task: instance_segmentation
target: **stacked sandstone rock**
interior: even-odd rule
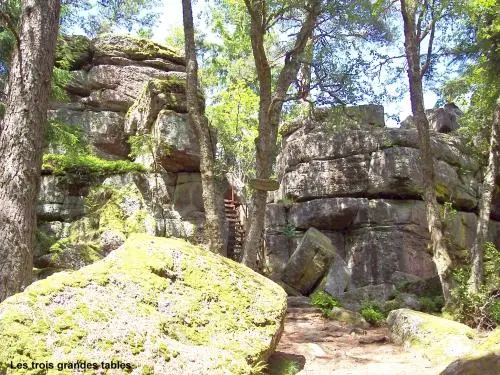
[[[67,175],[46,174],[42,176],[38,207],[39,237],[50,240],[40,241],[35,264],[40,268],[47,267],[77,268],[92,261],[121,244],[130,231],[142,231],[155,235],[171,235],[196,241],[200,239],[204,218],[199,169],[199,147],[193,130],[187,119],[185,99],[185,58],[171,49],[147,40],[121,36],[107,35],[91,41],[83,37],[66,38],[66,46],[61,53],[72,53],[74,61],[71,68],[72,78],[66,88],[70,102],[53,102],[49,111],[49,118],[81,129],[94,154],[106,160],[127,160],[142,163],[148,172],[117,175],[101,175],[89,182],[84,178],[74,179]],[[128,224],[129,229],[107,227],[102,215],[89,224],[89,195],[96,186],[107,186],[121,191],[119,199],[114,199],[119,211],[117,215],[124,223],[134,221],[134,225]],[[155,142],[162,148],[153,156],[146,154],[130,158],[130,136],[142,136],[147,141]],[[90,256],[74,255],[61,262],[64,257],[49,248],[60,239],[67,239],[63,247],[69,251],[76,251],[75,242],[80,245],[78,252],[87,251],[89,243],[98,252]],[[93,235],[85,239],[76,239],[82,232],[93,230]],[[98,202],[102,207],[110,200],[105,197]]]
[[[322,113],[313,120],[288,126],[283,135],[283,146],[278,158],[277,169],[280,187],[271,198],[267,208],[266,227],[266,260],[268,272],[273,279],[283,281],[303,294],[310,294],[317,286],[345,299],[355,294],[364,299],[385,298],[394,291],[394,286],[397,282],[432,278],[436,273],[430,254],[427,250],[428,236],[424,203],[421,199],[422,188],[417,129],[384,128],[383,107],[371,106],[340,108]],[[435,160],[438,199],[443,205],[444,222],[455,261],[463,260],[474,239],[477,219],[478,190],[482,172],[477,161],[468,154],[462,142],[456,135],[432,132],[432,144]],[[313,246],[315,255],[308,257],[309,261],[294,262],[304,248],[301,238],[308,237],[312,227],[322,232],[312,234],[315,239],[323,235],[329,238],[332,250],[324,250],[326,245]],[[500,205],[494,204],[490,223],[490,239],[500,247]]]

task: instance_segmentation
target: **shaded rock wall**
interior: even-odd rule
[[[373,111],[373,116],[362,115],[357,126],[344,126],[344,119],[328,118],[291,126],[283,133],[283,147],[277,161],[277,172],[281,187],[269,197],[266,220],[266,258],[268,273],[275,279],[281,279],[286,264],[305,231],[312,227],[320,230],[331,239],[333,245],[346,262],[351,273],[349,289],[390,282],[395,270],[425,278],[435,275],[435,269],[430,255],[427,250],[428,236],[424,203],[421,199],[422,186],[417,133],[415,129],[385,129],[375,122],[369,123],[364,119],[375,117],[383,108],[374,106],[362,106],[360,112]],[[458,136],[432,132],[432,145],[436,160],[437,194],[441,203],[450,202],[443,209],[445,224],[454,258],[462,262],[474,239],[477,217],[478,190],[481,179],[481,171],[478,162],[468,154]],[[490,220],[490,239],[500,248],[500,221]],[[500,206],[495,204],[491,219],[500,218]]]
[[[141,211],[142,230],[150,234],[182,237],[197,242],[201,241],[204,217],[199,168],[199,148],[194,132],[187,120],[185,98],[185,59],[172,50],[144,39],[107,35],[91,41],[83,37],[70,37],[66,39],[74,58],[72,77],[66,88],[70,102],[51,103],[49,118],[81,129],[94,154],[104,159],[134,161],[144,165],[146,173],[113,174],[109,172],[86,174],[43,174],[41,182],[38,208],[39,230],[39,247],[35,263],[38,267],[61,265],[54,253],[54,243],[63,241],[66,249],[75,249],[76,244],[93,243],[99,257],[109,251],[109,230],[113,239],[125,237],[136,227],[121,225]],[[137,141],[148,151],[147,141],[153,143],[158,150],[154,153],[146,152],[131,158],[130,140],[132,136],[144,136]],[[119,224],[104,219],[104,207],[109,210],[112,205],[118,206],[113,216]],[[61,152],[50,144],[48,150],[52,153]]]

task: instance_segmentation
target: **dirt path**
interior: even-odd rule
[[[373,328],[365,330],[350,327],[343,323],[326,319],[321,316],[321,312],[317,309],[308,307],[288,308],[284,331],[276,351],[270,358],[269,370],[270,375],[290,375],[282,369],[287,362],[290,366],[290,360],[298,364],[291,364],[301,370],[297,374],[304,375],[325,375],[330,374],[341,375],[414,375],[438,375],[446,366],[434,366],[424,357],[417,352],[405,350],[389,341],[387,328]]]

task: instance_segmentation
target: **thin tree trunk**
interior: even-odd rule
[[[47,111],[51,79],[59,21],[60,0],[23,0],[19,31],[20,44],[14,54],[8,81],[6,109],[0,133],[0,290],[0,301],[11,295],[20,291],[32,281],[32,266],[36,227],[36,205],[47,118]]]
[[[405,50],[408,66],[408,72],[411,105],[412,111],[419,135],[419,140],[423,186],[423,197],[426,207],[426,213],[434,263],[441,282],[445,303],[449,303],[451,296],[450,292],[453,282],[451,272],[452,262],[447,248],[435,190],[435,177],[434,162],[432,153],[428,118],[425,115],[422,80],[426,68],[420,66],[420,41],[417,36],[421,33],[416,29],[415,18],[417,2],[408,2],[401,0],[401,8],[404,24]],[[432,52],[430,47],[428,53]]]
[[[476,237],[471,250],[472,259],[471,270],[469,281],[469,292],[478,293],[483,283],[483,270],[484,246],[488,237],[488,228],[491,210],[491,203],[495,186],[495,174],[498,169],[498,165],[500,157],[500,147],[499,143],[500,131],[500,104],[497,103],[491,128],[490,144],[488,164],[486,170],[482,186],[481,196],[479,204],[479,213],[476,231]]]
[[[220,254],[225,255],[225,251],[224,240],[222,234],[222,222],[217,203],[217,186],[214,171],[215,158],[210,134],[208,121],[204,114],[199,102],[198,95],[198,67],[196,56],[191,0],[182,0],[183,12],[183,19],[185,38],[185,48],[187,68],[187,85],[186,89],[189,118],[196,130],[200,148],[200,168],[203,193],[202,191],[205,213],[205,236],[211,251]]]
[[[312,38],[314,25],[320,12],[320,0],[308,0],[309,12],[297,35],[293,49],[287,53],[284,66],[279,74],[274,95],[272,91],[272,76],[264,45],[266,30],[266,1],[244,0],[251,19],[250,32],[253,54],[259,82],[259,121],[258,136],[255,141],[256,147],[256,178],[261,179],[269,179],[272,173],[278,131],[282,109],[289,87],[296,79],[301,65],[305,60],[307,42]],[[257,269],[257,254],[262,242],[264,227],[267,192],[257,190],[252,194],[251,209],[244,248],[242,263],[253,269]]]

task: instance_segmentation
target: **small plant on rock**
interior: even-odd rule
[[[339,301],[335,298],[323,291],[319,291],[311,294],[311,301],[313,305],[319,307],[322,311],[324,316],[328,316],[331,311],[333,307],[340,307]]]
[[[362,305],[360,313],[367,322],[375,326],[379,326],[385,323],[386,317],[379,303],[375,301],[365,301]]]
[[[286,224],[283,229],[283,234],[287,237],[291,238],[296,236],[296,233],[297,235],[296,227],[290,224]]]

